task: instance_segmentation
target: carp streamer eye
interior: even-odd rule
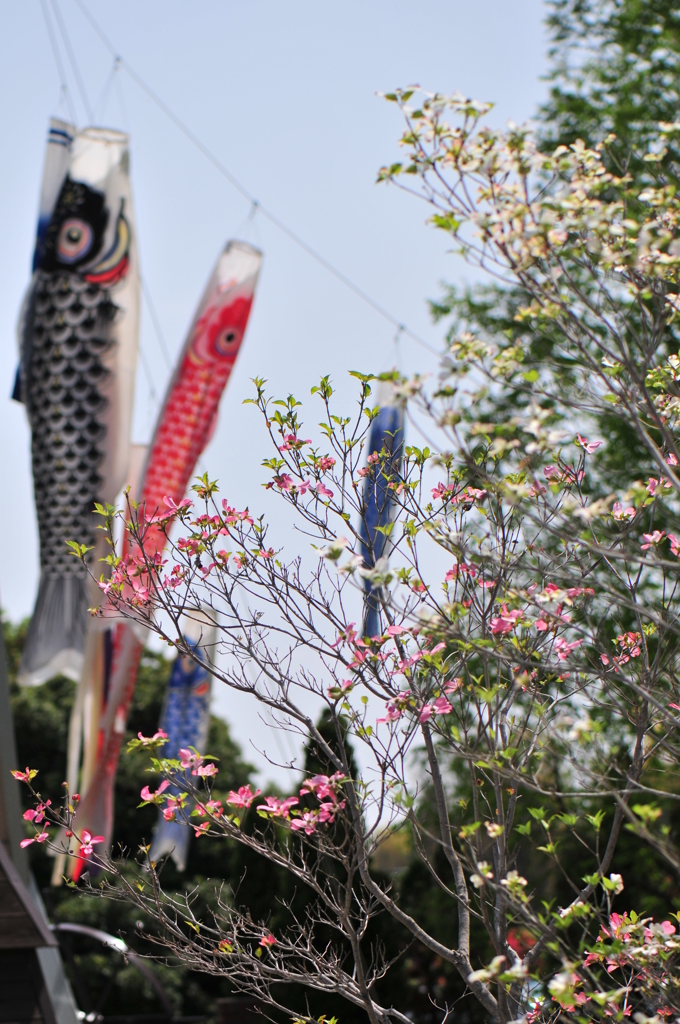
[[[77,218],[70,218],[64,222],[60,230],[57,243],[57,254],[60,261],[69,264],[74,263],[88,254],[93,242],[93,230],[87,222]]]
[[[215,350],[218,355],[225,355],[232,351],[234,346],[240,341],[240,331],[234,327],[228,327],[219,333],[214,341]]]

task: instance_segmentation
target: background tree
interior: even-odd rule
[[[285,799],[239,787],[222,803],[211,790],[218,769],[198,752],[184,751],[180,761],[162,759],[162,735],[132,743],[151,750],[155,768],[198,800],[196,834],[236,841],[290,874],[309,896],[303,908],[285,899],[286,921],[278,935],[233,893],[217,894],[207,919],[196,915],[191,896],[167,895],[149,862],[150,881],[131,884],[104,852],[100,859],[115,876],[102,892],[145,909],[160,930],[158,941],[186,962],[224,976],[280,1011],[308,1021],[315,1014],[292,998],[291,985],[362,1007],[373,1022],[410,1019],[381,983],[397,962],[371,936],[373,918],[384,913],[459,974],[475,1004],[499,1022],[580,1012],[582,1018],[680,1011],[676,925],[612,909],[624,886],[615,858],[624,825],[677,873],[680,854],[655,798],[677,801],[677,593],[679,496],[677,424],[680,362],[672,347],[672,327],[679,307],[680,203],[661,163],[680,123],[663,124],[644,155],[652,182],[644,187],[609,168],[602,152],[578,142],[543,155],[527,130],[484,128],[485,104],[411,90],[387,95],[404,112],[406,160],[384,168],[380,176],[416,193],[431,206],[434,226],[447,232],[469,260],[517,283],[529,299],[516,318],[552,335],[541,367],[526,367],[524,345],[493,345],[467,331],[452,340],[436,387],[390,374],[400,398],[420,412],[438,449],[407,447],[399,472],[386,448],[363,465],[374,377],[362,374],[358,413],[351,418],[334,411],[329,380],[312,389],[323,402],[322,447],[305,438],[295,396],[271,402],[258,379],[255,400],[278,453],[266,461],[271,486],[293,507],[318,553],[311,569],[268,546],[266,523],[218,498],[207,476],[194,487],[200,504],[126,510],[131,554],[115,554],[116,510],[102,510],[113,549],[111,578],[100,583],[112,606],[192,654],[171,624],[210,605],[221,623],[210,669],[217,678],[268,707],[287,725],[309,733],[315,753],[330,765]],[[452,946],[375,871],[370,857],[398,826],[410,828],[415,851],[439,887],[455,925]],[[590,430],[609,415],[630,430],[646,460],[647,481],[621,473],[613,491]],[[390,554],[369,567],[359,553],[367,483],[392,490],[399,513],[385,529]],[[350,617],[357,576],[369,582],[380,605],[378,634],[362,637]],[[567,901],[541,901],[541,854],[566,885]],[[144,550],[149,530],[181,531],[162,564]],[[164,796],[165,783],[142,798],[190,824],[183,801]],[[423,802],[408,764],[420,753],[434,798]],[[369,765],[358,774],[347,755],[345,722]],[[62,815],[80,833],[80,856],[94,854],[69,804]],[[309,716],[311,700],[323,707],[328,739]],[[266,824],[244,829],[243,818],[254,810]],[[563,859],[576,843],[584,856]],[[370,705],[385,700],[382,718]],[[454,1005],[445,989],[442,1012]]]
[[[40,772],[41,786],[53,793],[60,793],[66,761],[68,725],[75,692],[74,683],[60,676],[37,688],[20,688],[16,681],[27,622],[15,627],[5,622],[4,627],[19,762],[34,765]],[[87,939],[70,939],[73,965],[67,963],[81,1010],[109,1015],[159,1012],[157,996],[137,968]],[[39,846],[31,846],[31,866],[52,920],[85,924],[124,938],[132,947],[143,953],[152,951],[136,927],[140,916],[131,906],[91,900],[65,886],[56,889],[50,886],[53,862]],[[156,808],[140,807],[139,790],[146,780],[147,758],[132,754],[122,760],[116,781],[115,804],[115,842],[130,854],[149,841],[156,822]],[[171,664],[161,653],[147,649],[143,657],[127,729],[128,739],[157,730]],[[178,1014],[214,1013],[216,997],[230,994],[229,986],[219,980],[197,975],[176,962],[167,966],[161,963],[154,967]],[[178,874],[172,861],[167,864],[163,882],[170,888],[196,888],[211,896],[208,878],[240,878],[245,868],[235,849],[217,851],[213,846],[192,842],[186,874]],[[219,759],[226,787],[250,779],[252,771],[222,718],[211,716],[209,747]],[[247,880],[257,886],[253,864]]]
[[[618,139],[607,139],[606,149],[584,156],[584,163],[601,161],[600,181],[595,189],[584,168],[577,168],[571,156],[562,162],[535,167],[536,174],[544,174],[548,194],[559,199],[560,189],[581,174],[589,200],[596,206],[595,229],[603,228],[598,220],[603,205],[613,214],[616,201],[621,201],[628,216],[637,225],[634,229],[624,226],[630,245],[618,250],[627,278],[613,278],[610,256],[614,248],[606,231],[600,235],[610,250],[603,259],[590,243],[593,225],[574,217],[560,241],[574,244],[567,255],[559,255],[554,240],[539,254],[530,254],[540,272],[568,264],[570,293],[551,297],[551,303],[561,306],[557,313],[546,300],[546,283],[510,264],[516,283],[499,289],[475,289],[462,296],[451,292],[434,310],[440,316],[453,315],[454,323],[449,339],[453,347],[444,370],[443,392],[425,400],[425,412],[437,421],[441,414],[434,399],[452,398],[465,370],[469,380],[488,383],[471,402],[446,414],[461,417],[455,438],[457,457],[462,461],[443,463],[451,476],[451,466],[468,477],[468,488],[486,491],[495,501],[509,502],[508,488],[515,488],[517,504],[541,496],[541,479],[533,495],[525,493],[535,485],[526,482],[540,468],[551,469],[540,462],[552,451],[556,469],[547,478],[551,496],[548,503],[561,492],[564,503],[557,502],[559,514],[547,530],[548,538],[530,570],[539,572],[543,585],[557,565],[564,583],[568,574],[556,555],[583,548],[585,560],[578,567],[601,584],[604,536],[611,550],[612,535],[595,530],[612,493],[631,502],[606,522],[626,534],[615,545],[626,565],[639,565],[639,539],[634,530],[646,528],[653,539],[647,550],[666,551],[657,547],[675,526],[677,512],[673,498],[675,485],[673,463],[661,465],[654,460],[654,451],[664,460],[674,455],[674,417],[662,415],[674,400],[674,363],[668,360],[677,352],[674,318],[666,305],[675,285],[672,269],[658,273],[658,254],[672,258],[676,215],[669,195],[659,195],[676,173],[676,135],[668,131],[661,140],[656,121],[673,121],[676,117],[677,54],[678,54],[675,4],[605,4],[571,3],[553,4],[552,25],[556,46],[553,56],[557,63],[550,103],[544,113],[542,147],[548,152],[553,143],[584,138],[589,145],[605,140],[614,129]],[[579,687],[585,674],[591,687],[598,684],[616,694],[616,699],[605,700],[584,686],[571,692],[571,714],[562,719],[567,729],[552,750],[552,761],[544,756],[541,777],[533,780],[534,792],[542,798],[532,814],[522,809],[521,799],[513,807],[519,835],[528,839],[539,828],[534,822],[547,822],[550,832],[541,849],[535,842],[520,842],[513,850],[521,877],[528,877],[535,907],[542,896],[554,906],[567,907],[584,874],[592,876],[592,857],[604,868],[609,852],[597,853],[598,836],[601,833],[616,839],[617,868],[625,874],[627,906],[636,906],[647,914],[651,910],[662,914],[677,899],[677,854],[675,852],[675,778],[669,772],[669,752],[673,743],[668,704],[674,704],[674,573],[672,560],[662,565],[646,563],[640,568],[640,582],[622,587],[610,577],[591,604],[570,613],[550,606],[545,587],[540,593],[554,616],[571,615],[574,633],[559,634],[558,629],[542,630],[533,619],[537,631],[551,633],[556,650],[564,653],[564,646],[556,646],[562,639],[567,646],[573,645],[563,660],[580,659],[590,644],[591,659],[579,663]],[[490,799],[483,780],[470,771],[470,751],[454,744],[445,729],[438,739],[450,745],[440,753],[445,766],[449,812],[458,842],[476,836],[467,848],[463,842],[462,860],[468,873],[478,878],[467,891],[481,890],[480,919],[472,918],[471,933],[485,972],[474,983],[488,986],[509,1004],[497,1013],[504,1020],[516,997],[520,978],[504,977],[508,963],[515,963],[511,949],[544,979],[541,984],[533,983],[532,994],[544,997],[544,1013],[569,1012],[570,999],[578,1006],[581,992],[590,1001],[586,1011],[596,1017],[598,1012],[617,1015],[636,1000],[645,1013],[655,1009],[665,1012],[654,989],[661,975],[647,977],[649,991],[628,989],[617,1008],[610,989],[609,998],[591,973],[576,983],[568,971],[555,974],[559,955],[573,956],[580,943],[590,943],[593,958],[588,967],[598,963],[597,957],[609,953],[620,968],[634,969],[627,959],[626,934],[640,935],[641,948],[655,940],[672,967],[673,942],[670,932],[651,933],[651,940],[629,922],[608,950],[606,941],[597,948],[595,921],[607,922],[619,881],[599,882],[603,893],[591,911],[572,910],[562,920],[568,921],[557,940],[553,930],[546,939],[546,927],[563,928],[556,919],[528,919],[519,881],[508,900],[509,883],[500,901],[516,915],[499,925],[500,866],[504,869],[497,842],[500,837],[486,827],[490,821],[491,829],[500,822],[484,820],[488,835],[481,843],[480,793],[488,808],[500,806],[496,792]],[[427,778],[427,767],[420,779],[423,782],[413,814],[418,816],[415,830],[412,816],[403,827],[412,831],[415,843],[421,842],[420,864],[395,879],[391,891],[403,911],[418,919],[425,932],[450,950],[457,943],[455,914],[442,912],[443,901],[432,893],[442,891],[442,873],[447,868],[446,839],[432,840],[432,825],[441,825],[441,806],[437,807],[436,786]],[[522,657],[516,656],[532,682],[532,671],[538,671],[521,645],[527,638],[520,621],[528,615],[522,608],[523,589],[505,591],[510,600],[495,606],[492,601],[487,608],[487,622],[479,621],[482,639],[513,642],[519,638]],[[577,422],[581,430],[607,440],[604,450],[587,452],[587,465],[564,459],[548,436]],[[451,960],[432,954],[431,943],[420,982],[443,1005],[451,1006],[460,990],[444,968],[433,978],[441,964],[452,966]],[[277,468],[279,478],[288,475],[292,483],[281,488],[311,525],[320,529],[322,541],[330,540],[306,507],[303,509],[304,490],[297,491],[300,465]],[[373,988],[379,1007],[396,1017],[406,1006],[402,994],[390,981],[386,987],[378,978]],[[649,703],[655,709],[640,727],[640,680],[628,666],[645,655],[644,693],[651,694]],[[606,797],[602,790],[582,791],[581,799],[564,790],[573,781],[572,770],[590,771],[590,780],[606,787]],[[607,343],[620,344],[625,358],[613,360],[609,390],[602,379],[602,355]],[[439,169],[432,153],[417,152],[421,140],[407,137],[407,145],[413,145],[423,180],[430,171],[435,179]],[[573,524],[564,525],[565,506],[574,517],[574,504],[580,500],[582,509],[597,509],[593,516],[583,511],[577,522],[588,523],[591,536],[576,536]],[[269,851],[288,848],[288,829],[298,815],[294,807],[288,816],[278,815],[282,822]],[[189,958],[198,956],[200,943],[184,933],[182,940],[171,930],[171,946]],[[439,226],[452,231],[468,247],[471,235],[461,235],[453,224],[461,210],[455,209],[455,217],[445,215],[454,212],[446,194]],[[465,667],[473,695],[477,669],[485,662],[483,648],[470,655]],[[638,265],[644,222],[652,225],[646,245],[654,255],[641,273]],[[642,760],[635,761],[635,744],[629,745],[631,719],[626,720],[623,708],[642,731]],[[508,160],[514,171],[518,171],[517,152],[532,160],[521,133],[517,133],[509,148],[516,154]],[[548,522],[533,515],[524,520],[519,534],[524,541],[533,528],[539,536]],[[656,202],[664,215],[653,222],[649,200],[639,200],[645,186],[657,191]],[[250,969],[262,962],[275,948],[265,944],[255,961],[239,949]],[[284,967],[270,974],[271,991],[278,1000],[277,982],[289,982]],[[466,575],[480,579],[479,566],[487,555],[477,551],[466,564],[476,571]],[[489,906],[496,906],[491,927],[484,919],[484,895],[495,891]],[[618,671],[604,680],[597,656],[608,658]],[[630,782],[654,801],[632,805]],[[637,301],[630,302],[624,291],[611,282],[623,280],[634,287]],[[409,711],[397,703],[387,708],[394,721],[403,719]],[[585,822],[595,831],[589,839],[573,819],[586,812]],[[456,573],[461,588],[461,604],[475,600],[474,583],[468,592]],[[204,959],[202,968],[227,973],[239,971],[222,963],[209,965]],[[287,407],[285,424],[295,438],[294,408]],[[600,391],[583,385],[585,370],[603,386]],[[414,944],[406,955],[412,962],[428,946]],[[472,806],[474,831],[466,834],[464,816]],[[264,923],[273,920],[268,909],[259,904],[257,918]],[[459,561],[461,552],[453,542],[441,546]],[[460,496],[462,477],[453,479],[451,497]],[[299,807],[317,809],[307,793],[300,798]],[[385,1007],[384,992],[397,997],[394,1010]],[[379,832],[384,844],[396,834],[390,827]],[[486,770],[483,765],[472,765],[483,771],[509,766],[488,761]],[[493,954],[506,956],[505,966],[488,962]],[[474,859],[493,850],[493,865]],[[569,678],[543,679],[560,689]],[[336,484],[344,498],[348,496],[346,477]],[[352,491],[349,489],[348,506],[360,515],[360,506],[352,505]],[[431,582],[418,577],[431,599]],[[154,915],[169,927],[157,904]],[[408,385],[422,401],[417,381]],[[527,564],[513,566],[521,578]],[[437,202],[442,197],[426,191],[426,197]],[[560,313],[575,333],[566,332]],[[303,588],[297,594],[302,603],[308,594]],[[513,464],[518,448],[526,455]],[[613,314],[615,330],[603,314]],[[598,997],[605,1004],[600,1012],[595,1009]],[[238,828],[253,829],[247,818]],[[496,137],[488,141],[491,150],[499,144]],[[456,427],[455,418],[443,423],[445,427]],[[560,690],[560,700],[565,708],[569,701]],[[374,864],[379,858],[379,843],[375,844]],[[586,557],[591,556],[595,569],[589,569]],[[285,913],[275,922],[285,927]],[[347,439],[336,421],[343,445]],[[480,505],[472,499],[468,513]],[[605,394],[620,403],[602,401]],[[452,647],[450,635],[440,641]],[[259,545],[262,535],[248,538]],[[670,993],[668,1006],[672,1007],[675,996]],[[493,572],[493,559],[484,564]],[[255,842],[268,843],[255,833]],[[468,1000],[465,1011],[475,1013]],[[512,206],[506,198],[505,215]],[[463,219],[474,219],[468,209]],[[504,587],[510,579],[500,574]],[[421,514],[420,526],[429,520]],[[502,519],[496,514],[495,529]],[[466,115],[475,120],[475,110]],[[221,824],[238,841],[227,825]],[[356,782],[354,771],[347,774]]]

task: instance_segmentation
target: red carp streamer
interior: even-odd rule
[[[166,494],[177,504],[184,497],[199,457],[213,434],[217,420],[219,403],[242,343],[253,300],[262,259],[261,252],[243,243],[230,241],[220,257],[206,288],[181,353],[158,418],[138,493],[148,518],[165,505]],[[119,755],[144,643],[130,622],[121,622],[115,628],[113,659],[108,699],[103,712],[99,737],[99,752],[91,783],[78,810],[78,828],[106,836],[106,848],[110,849],[112,837],[114,784]],[[147,533],[145,552],[150,557],[163,549],[166,535],[159,529]],[[85,866],[85,860],[73,860],[72,874],[76,879]]]

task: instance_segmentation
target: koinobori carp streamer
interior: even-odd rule
[[[113,502],[126,479],[138,344],[139,283],[134,220],[129,175],[128,136],[119,132],[101,128],[76,129],[56,119],[50,125],[44,170],[33,274],[22,308],[19,327],[20,364],[14,396],[24,402],[31,430],[31,457],[40,542],[40,577],[38,594],[23,653],[19,679],[24,684],[39,684],[59,672],[77,680],[80,675],[88,616],[88,584],[86,567],[68,550],[68,540],[95,548],[95,502]]]
[[[217,420],[219,404],[241,346],[251,310],[263,255],[245,242],[229,242],[219,258],[202,297],[180,354],[159,415],[136,496],[140,510],[150,517],[165,506],[166,496],[177,504],[184,497],[200,455],[212,436]],[[102,717],[98,759],[90,786],[79,807],[78,816],[79,827],[105,835],[109,849],[112,837],[114,783],[119,754],[143,645],[130,622],[121,622],[115,628],[113,660],[108,698]],[[149,557],[162,550],[166,538],[160,527],[146,531],[145,550]],[[83,862],[75,862],[75,876]]]

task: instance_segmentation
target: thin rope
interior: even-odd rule
[[[152,373],[144,352],[144,350],[140,345],[138,350],[140,358],[144,371],[146,377],[150,395],[154,402],[154,403],[158,403],[158,396],[154,386]]]
[[[117,56],[115,59],[115,69],[116,73],[114,79],[114,85],[118,97],[122,118],[123,124],[127,133],[131,135],[131,124],[125,101],[122,85],[121,77],[118,73],[120,69],[120,61]]]
[[[85,109],[90,124],[94,123],[94,117],[84,85],[70,41],[67,31],[57,4],[57,0],[51,0],[54,13],[64,44],[69,60]]]
[[[55,34],[49,17],[47,5],[47,0],[40,0],[42,10],[47,32],[56,66],[60,82],[61,92],[65,100],[70,120],[75,125],[77,122],[76,114],[70,93]]]
[[[401,328],[398,328],[394,335],[393,342],[395,347],[396,365],[397,370],[402,374],[402,361],[400,341],[402,333]]]
[[[243,197],[256,206],[259,211],[267,220],[382,317],[432,354],[439,355],[436,350],[350,279],[256,199],[249,191],[204,144],[193,132],[137,73],[119,53],[81,0],[75,0],[76,4],[106,47],[113,55],[118,57],[121,65],[133,80],[219,172]]]
[[[145,279],[140,273],[140,279],[143,292],[158,341],[168,370],[172,370],[172,363],[167,346],[160,324],[152,298]]]
[[[93,117],[95,122],[103,122],[110,95],[113,88],[114,79],[118,66],[118,60],[114,58],[111,70],[100,95],[95,104]]]

